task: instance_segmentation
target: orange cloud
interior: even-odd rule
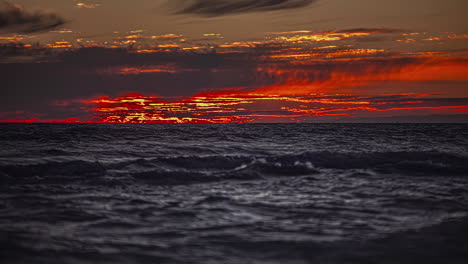
[[[380,98],[359,94],[359,87],[373,87],[395,81],[408,83],[429,82],[468,82],[468,57],[458,56],[442,51],[424,51],[402,52],[381,48],[346,45],[338,40],[351,40],[375,34],[395,33],[395,30],[377,29],[356,29],[352,30],[318,32],[304,31],[273,33],[274,37],[263,41],[211,43],[195,44],[189,41],[177,42],[183,36],[172,34],[157,36],[144,36],[141,30],[130,31],[131,35],[121,37],[109,44],[113,48],[118,48],[125,44],[135,45],[125,49],[111,49],[104,45],[94,49],[73,48],[72,42],[64,40],[51,43],[47,47],[29,46],[13,43],[0,50],[19,56],[53,51],[55,61],[66,60],[71,53],[73,65],[81,61],[94,66],[89,69],[79,69],[85,77],[97,75],[106,85],[109,79],[126,81],[135,77],[143,84],[145,80],[153,81],[161,87],[171,87],[165,78],[184,82],[181,89],[190,86],[192,80],[202,79],[207,86],[221,89],[188,94],[200,88],[183,90],[185,97],[173,98],[148,95],[153,90],[136,87],[131,87],[114,91],[115,84],[88,89],[88,94],[79,98],[89,98],[81,102],[81,111],[89,110],[90,118],[47,119],[39,118],[4,118],[12,122],[113,122],[136,123],[151,122],[178,123],[210,123],[279,121],[283,122],[308,121],[320,118],[341,118],[357,116],[363,113],[411,113],[415,111],[431,113],[453,113],[466,112],[468,103],[456,101],[430,101],[432,94],[412,91],[406,93],[390,94],[380,90],[377,94],[385,94]],[[242,75],[254,76],[248,83],[224,85],[223,81],[230,78],[237,78]],[[120,91],[139,91],[140,93],[92,98],[91,94],[120,94]],[[105,54],[95,62],[88,58]],[[409,32],[406,37],[416,38],[420,36]],[[220,86],[211,85],[210,81],[220,81]],[[327,45],[314,42],[336,41]],[[246,87],[236,88],[224,88],[235,85]],[[75,56],[81,52],[88,57]],[[143,41],[157,41],[146,45]],[[75,77],[75,66],[70,76]],[[191,74],[190,80],[183,79]],[[195,73],[184,75],[185,71]],[[64,109],[71,104],[63,104]]]
[[[361,112],[375,112],[404,110],[419,110],[423,109],[436,110],[467,111],[468,105],[451,105],[429,106],[423,98],[430,95],[418,94],[389,95],[380,97],[375,97],[352,95],[332,95],[318,94],[299,96],[292,96],[268,95],[246,90],[238,89],[216,92],[201,93],[185,99],[172,101],[158,96],[146,96],[138,94],[129,94],[115,98],[103,97],[83,102],[94,106],[93,111],[96,122],[117,123],[231,123],[262,122],[266,120],[280,120],[285,121],[310,120],[321,117],[333,117],[337,118],[354,116]]]
[[[300,63],[298,67],[291,68],[287,65],[274,65],[269,68],[260,68],[259,72],[270,76],[277,77],[279,84],[269,86],[261,87],[254,91],[265,94],[286,95],[301,95],[313,93],[333,92],[334,89],[349,88],[360,86],[364,86],[381,82],[394,81],[405,81],[409,82],[418,81],[468,81],[468,58],[464,57],[454,57],[429,56],[420,58],[397,59],[357,59],[344,63],[335,62],[335,66],[331,68],[324,68],[319,64],[314,66],[314,61],[307,63]]]
[[[79,2],[75,4],[76,9],[77,8],[92,9],[99,7],[102,4],[93,4],[89,3],[89,4],[81,2]]]

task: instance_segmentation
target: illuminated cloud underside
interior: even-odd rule
[[[390,112],[404,110],[424,110],[434,113],[460,113],[468,111],[468,105],[427,106],[422,98],[427,95],[410,94],[406,95],[392,95],[386,96],[391,100],[399,99],[398,102],[386,101],[386,97],[373,98],[353,95],[337,95],[333,96],[321,95],[299,96],[265,96],[261,94],[247,93],[243,94],[231,93],[223,94],[201,94],[179,101],[164,101],[157,97],[137,95],[128,95],[116,98],[101,98],[86,102],[98,106],[93,109],[97,121],[109,123],[226,123],[235,122],[239,123],[276,121],[291,122],[310,121],[318,117],[350,117],[361,111]]]
[[[98,96],[67,100],[61,107],[66,108],[78,104],[82,112],[73,117],[55,120],[44,114],[26,114],[8,115],[4,113],[0,118],[12,122],[97,122],[160,123],[296,122],[321,121],[341,119],[345,120],[351,117],[381,117],[401,115],[468,114],[468,94],[461,98],[449,98],[445,89],[435,93],[422,93],[417,90],[410,90],[404,93],[394,93],[377,90],[384,84],[405,85],[415,83],[423,86],[429,83],[468,83],[468,58],[461,52],[408,50],[400,51],[371,47],[367,41],[374,41],[372,37],[388,36],[388,41],[403,45],[413,42],[446,41],[466,41],[466,36],[446,33],[438,37],[431,37],[421,33],[408,33],[390,29],[354,29],[338,31],[311,31],[275,32],[267,33],[264,40],[245,42],[224,42],[221,33],[206,33],[203,37],[210,38],[211,43],[198,43],[175,33],[157,36],[146,36],[142,30],[136,30],[107,44],[97,44],[83,45],[84,40],[78,41],[82,47],[76,47],[73,41],[63,40],[48,44],[46,48],[17,44],[16,55],[21,49],[42,54],[47,50],[57,50],[57,54],[80,52],[92,47],[98,47],[107,52],[115,50],[116,54],[124,54],[124,58],[135,62],[141,59],[145,63],[127,62],[104,64],[93,69],[82,69],[87,74],[96,74],[104,78],[143,78],[148,75],[176,79],[185,74],[209,74],[216,76],[221,73],[236,74],[247,64],[255,64],[253,75],[260,80],[268,80],[274,84],[239,87],[220,87],[177,98],[143,94],[135,87],[127,90],[134,93],[117,96]],[[22,36],[16,35],[5,39],[12,44],[24,40]],[[377,89],[373,95],[369,95],[368,89]],[[130,44],[131,48],[121,49]]]

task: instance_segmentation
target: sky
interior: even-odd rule
[[[468,24],[465,19],[468,1],[464,0],[209,0],[40,0],[1,0],[0,8],[0,122],[140,123],[319,122],[468,122]]]

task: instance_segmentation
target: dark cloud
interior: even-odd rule
[[[183,14],[192,14],[206,16],[217,16],[235,13],[254,12],[288,9],[304,7],[316,1],[317,0],[175,0],[178,9],[178,13]]]
[[[59,16],[55,14],[51,13],[44,13],[38,12],[32,13],[25,10],[18,6],[7,3],[0,4],[0,33],[5,32],[17,32],[28,33],[42,31],[54,28],[64,24],[65,20]]]
[[[397,33],[405,32],[405,31],[401,29],[387,28],[352,28],[354,29],[339,30],[335,32],[338,33],[368,33],[373,34],[380,33],[384,34]]]
[[[0,112],[6,112],[18,109],[33,109],[39,112],[41,108],[47,109],[52,101],[68,100],[90,98],[101,95],[116,96],[131,92],[138,92],[144,94],[157,94],[163,96],[189,96],[203,89],[214,89],[228,87],[243,87],[264,84],[261,80],[257,80],[255,75],[258,65],[256,57],[252,58],[247,54],[206,54],[171,52],[164,53],[136,54],[123,49],[89,48],[82,48],[57,54],[54,50],[37,48],[34,55],[41,58],[42,63],[32,62],[0,63],[0,78],[7,89],[0,89]],[[176,73],[159,72],[140,74],[119,74],[118,68],[164,67],[168,65],[181,70]],[[17,56],[24,56],[26,51],[9,49],[6,54]]]
[[[412,115],[396,116],[374,117],[368,117],[364,118],[360,117],[351,117],[344,119],[326,119],[326,123],[405,123],[403,124],[410,123],[464,123],[468,123],[468,115],[466,114],[435,115]],[[322,120],[318,120],[318,122],[325,122]]]
[[[157,53],[134,53],[128,50],[92,47],[60,52],[46,48],[16,48],[11,45],[4,47],[4,55],[25,57],[30,56],[41,59],[42,63],[32,62],[0,63],[0,77],[6,87],[14,87],[14,89],[0,89],[0,111],[16,109],[20,105],[27,106],[33,104],[44,105],[49,100],[69,100],[75,98],[88,98],[100,95],[116,96],[130,92],[138,92],[144,94],[157,94],[163,96],[189,96],[198,92],[202,89],[209,89],[243,87],[256,87],[286,82],[293,76],[297,80],[315,82],[326,81],[333,77],[333,73],[348,73],[356,76],[397,70],[405,66],[423,62],[422,58],[398,58],[388,57],[363,59],[356,61],[332,62],[327,61],[304,65],[296,65],[286,61],[269,60],[263,48],[255,48],[252,52],[231,54],[171,52]],[[176,73],[160,72],[149,72],[141,74],[122,74],[120,69],[129,68],[163,68],[167,66],[175,69]],[[259,72],[259,67],[264,69],[270,67],[278,70],[284,74],[277,73]],[[0,45],[0,55],[2,50]]]
[[[103,95],[113,98],[129,93],[139,93],[143,95],[158,95],[174,101],[178,98],[187,98],[202,91],[218,91],[224,88],[261,92],[272,91],[279,94],[285,89],[298,94],[315,94],[314,87],[338,88],[347,90],[333,90],[334,94],[357,92],[381,97],[368,98],[375,103],[379,113],[387,110],[382,107],[412,107],[417,100],[419,106],[429,107],[467,105],[465,93],[461,99],[449,99],[445,98],[430,100],[412,96],[392,96],[404,92],[415,91],[427,94],[442,91],[462,91],[468,82],[462,80],[457,84],[452,80],[424,83],[399,78],[397,74],[413,67],[436,65],[467,64],[467,59],[454,57],[435,60],[431,57],[406,55],[394,52],[370,55],[341,55],[339,60],[322,58],[342,52],[346,53],[349,47],[339,47],[327,49],[306,49],[299,52],[315,54],[321,59],[301,60],[297,61],[293,58],[277,59],[270,56],[275,50],[280,50],[288,46],[260,45],[237,53],[205,51],[189,52],[175,49],[151,53],[139,53],[129,48],[86,47],[70,49],[56,49],[38,45],[27,47],[21,44],[7,44],[0,47],[0,78],[6,89],[0,89],[0,119],[27,119],[33,116],[28,114],[23,118],[19,110],[29,113],[43,113],[50,119],[61,119],[87,114],[92,105],[87,105],[82,110],[79,101],[92,99]],[[265,108],[261,100],[257,100],[255,104]],[[2,63],[1,56],[12,58]],[[334,100],[347,95],[335,95]],[[23,61],[27,57],[32,57],[32,61]],[[286,85],[292,81],[300,85]],[[299,109],[298,105],[286,106]],[[2,118],[1,113],[10,113]],[[299,51],[291,50],[292,55]],[[334,108],[342,108],[341,104]],[[256,114],[260,110],[254,108]]]

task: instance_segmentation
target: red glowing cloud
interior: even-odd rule
[[[468,105],[456,105],[428,106],[424,99],[430,95],[420,94],[391,95],[380,97],[369,97],[354,95],[330,95],[318,94],[298,96],[265,95],[252,92],[234,91],[199,94],[189,98],[178,101],[167,101],[155,96],[145,96],[137,94],[130,94],[114,98],[102,97],[85,103],[97,106],[93,109],[96,120],[107,123],[241,123],[251,122],[284,121],[294,122],[301,121],[310,121],[315,118],[328,117],[340,118],[354,116],[361,112],[376,112],[414,110],[431,110],[454,113],[468,110]]]
[[[6,50],[24,58],[25,54],[33,54],[38,58],[35,63],[51,67],[61,59],[72,63],[70,72],[65,72],[80,82],[89,77],[91,81],[69,90],[88,92],[68,99],[59,98],[62,104],[58,105],[73,117],[63,115],[51,118],[47,114],[21,115],[0,115],[4,122],[62,122],[66,123],[85,122],[128,123],[204,123],[291,122],[344,119],[354,117],[369,116],[425,114],[466,114],[468,102],[468,92],[453,92],[454,88],[468,83],[468,58],[461,53],[453,53],[441,51],[397,51],[383,48],[363,47],[366,37],[400,35],[405,41],[393,38],[388,42],[404,45],[412,38],[417,42],[429,42],[429,37],[387,29],[354,29],[338,31],[304,31],[269,33],[264,40],[245,42],[223,42],[210,45],[193,42],[180,35],[145,36],[139,31],[116,39],[111,47],[89,48],[76,48],[68,41],[53,42],[46,47],[11,45]],[[385,85],[403,86],[409,84],[419,84],[421,88],[394,92],[384,89]],[[428,92],[423,89],[427,83],[445,85],[440,90]],[[186,88],[185,92],[166,96],[149,95]],[[464,36],[446,34],[444,39],[454,41],[465,41]],[[253,76],[248,84],[236,84],[236,80],[242,76]],[[44,54],[52,51],[57,52],[51,61],[44,60]],[[114,91],[121,81],[131,85],[127,88]],[[214,40],[221,41],[221,34],[204,34]],[[67,85],[52,90],[66,94]],[[115,45],[130,44],[137,48],[125,49]],[[193,83],[201,83],[196,89],[189,89]],[[164,87],[158,92],[153,91],[153,87]],[[209,86],[212,81],[221,84]],[[217,89],[203,89],[208,87],[220,87]],[[145,90],[138,84],[146,84]]]
[[[388,95],[381,98],[356,94],[336,94],[333,90],[347,88],[352,92],[352,87],[366,85],[370,83],[389,81],[425,81],[468,80],[468,60],[464,58],[425,56],[403,64],[391,59],[383,65],[379,62],[357,58],[347,63],[351,65],[340,65],[330,70],[324,75],[324,69],[314,70],[314,60],[310,68],[284,68],[285,64],[275,64],[279,68],[259,69],[273,75],[277,75],[283,83],[250,89],[239,88],[200,93],[184,99],[172,101],[156,96],[146,96],[139,94],[130,94],[114,98],[104,97],[84,102],[97,106],[93,109],[95,118],[101,122],[160,123],[215,123],[281,121],[305,121],[323,117],[340,118],[354,116],[363,112],[381,112],[426,110],[431,113],[438,112],[451,113],[466,111],[467,105],[429,105],[425,98],[430,98],[431,94],[410,94]],[[359,70],[349,70],[349,66],[359,66]]]

